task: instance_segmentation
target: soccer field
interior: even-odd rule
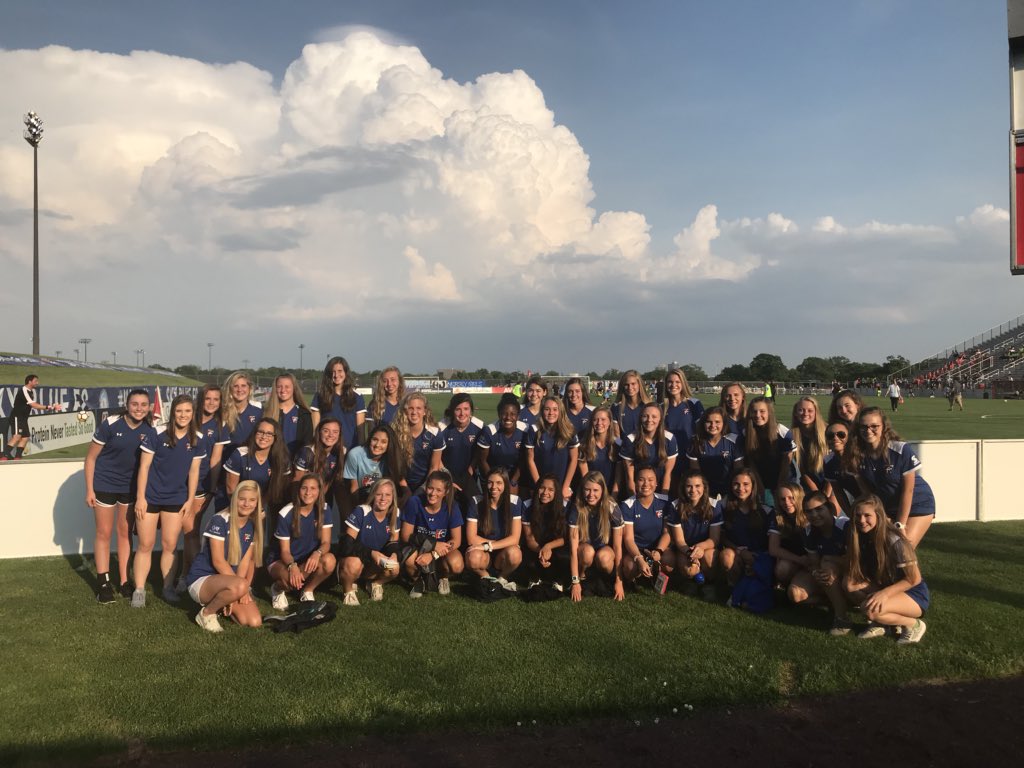
[[[518,722],[548,725],[608,717],[648,722],[689,716],[731,706],[780,704],[798,696],[891,688],[915,681],[950,681],[1024,674],[1024,596],[1020,552],[1024,542],[1024,522],[948,524],[932,528],[921,547],[922,571],[933,593],[927,635],[917,646],[900,647],[888,638],[869,641],[826,634],[832,618],[826,610],[780,606],[767,615],[756,616],[672,592],[662,598],[649,590],[628,594],[623,604],[602,598],[534,604],[511,599],[487,605],[472,600],[461,583],[447,599],[434,594],[412,601],[398,585],[386,586],[384,602],[342,608],[335,622],[296,636],[228,626],[222,635],[207,635],[191,621],[196,608],[188,599],[171,606],[151,593],[145,610],[132,610],[124,599],[105,607],[95,603],[91,573],[77,557],[0,561],[0,580],[5,586],[1,695],[7,704],[0,726],[0,762],[9,765],[20,760],[82,762],[100,753],[123,752],[130,743],[154,750],[223,748],[260,741],[279,744],[353,740],[364,734],[391,735],[511,726]],[[261,611],[270,611],[265,585],[256,587]]]

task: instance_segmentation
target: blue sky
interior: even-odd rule
[[[359,370],[395,362],[404,367],[648,368],[669,358],[700,364],[711,372],[767,350],[795,365],[805,356],[836,354],[877,361],[892,353],[918,358],[1020,313],[1020,284],[1008,274],[1006,129],[1008,120],[1005,3],[907,2],[844,3],[326,3],[36,3],[5,8],[0,29],[0,74],[18,81],[0,95],[8,117],[0,138],[0,228],[0,267],[12,277],[0,295],[25,323],[0,329],[0,348],[24,350],[30,324],[29,292],[12,286],[30,276],[31,239],[20,114],[33,107],[48,121],[43,147],[44,269],[43,351],[66,350],[83,327],[120,355],[146,345],[150,361],[203,363],[207,337],[236,358],[271,364],[292,359],[291,346],[346,355]],[[408,48],[441,76],[416,85],[435,111],[472,105],[474,120],[424,133],[408,132],[410,99],[362,81],[359,104],[341,98],[346,72],[315,69],[325,60],[405,66]],[[188,306],[172,330],[152,316],[141,327],[98,309],[47,306],[60,292],[116,290],[127,313],[147,313],[150,290],[190,290],[181,274],[198,272],[210,284],[232,283],[231,297]],[[358,265],[333,286],[339,242]],[[259,216],[241,216],[253,189],[261,190]],[[255,313],[237,302],[274,286]],[[345,35],[359,25],[383,45]],[[54,53],[51,44],[70,48],[70,69]],[[142,108],[157,82],[168,95]],[[132,51],[158,51],[159,60],[128,58]],[[250,64],[242,73],[209,64]],[[478,85],[490,73],[500,73],[492,88]]]

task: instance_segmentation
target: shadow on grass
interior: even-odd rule
[[[1024,539],[1018,533],[1018,527],[1006,526],[996,523],[971,523],[964,525],[969,526],[970,535],[966,535],[963,526],[948,527],[937,525],[930,529],[921,545],[922,550],[926,557],[929,551],[957,557],[967,557],[1000,562],[1020,566],[1022,561],[1020,551]]]
[[[959,579],[948,578],[941,575],[929,574],[926,580],[930,589],[945,593],[975,600],[1001,603],[1019,609],[1024,609],[1024,592],[1015,592],[986,586]]]

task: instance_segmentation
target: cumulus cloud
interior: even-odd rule
[[[502,364],[547,367],[587,365],[587,355],[616,364],[643,338],[654,356],[677,348],[682,314],[640,330],[622,326],[622,306],[684,307],[694,338],[710,329],[706,315],[729,303],[728,329],[718,320],[715,338],[732,345],[763,317],[764,295],[788,295],[803,277],[857,291],[872,270],[887,269],[901,277],[921,268],[950,269],[962,250],[984,240],[991,248],[1006,228],[1006,212],[988,204],[945,226],[875,221],[841,223],[831,215],[800,223],[779,212],[722,214],[712,201],[656,234],[642,211],[597,210],[588,156],[570,127],[559,123],[537,84],[524,70],[481,74],[470,82],[457,82],[432,65],[417,47],[377,29],[329,29],[303,48],[281,80],[244,62],[214,64],[153,52],[120,55],[57,47],[0,52],[0,70],[10,102],[32,105],[47,121],[41,153],[44,276],[55,293],[93,295],[115,290],[123,313],[150,318],[153,290],[176,290],[203,298],[199,309],[179,317],[176,328],[129,322],[88,302],[49,308],[44,345],[67,347],[82,327],[125,348],[144,346],[169,365],[196,359],[194,338],[223,334],[212,341],[250,359],[272,361],[297,338],[348,354],[364,368],[396,360],[407,366]],[[24,294],[10,286],[23,279],[31,252],[19,246],[30,232],[31,165],[23,142],[16,136],[0,139],[0,266],[11,278],[0,291],[6,307]],[[615,352],[579,348],[577,364],[559,346],[542,360],[478,358],[490,338],[532,340],[554,329],[589,332],[599,327]],[[475,322],[459,326],[467,359],[436,359],[437,350],[418,342],[417,332],[467,316]],[[850,308],[851,316],[899,322],[900,312],[882,313],[882,301],[901,302],[900,294],[881,291],[873,307]],[[22,349],[21,332],[6,324],[0,346]],[[801,312],[806,303],[779,302],[786,312]]]

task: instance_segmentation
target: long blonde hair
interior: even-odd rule
[[[295,403],[301,410],[306,411],[310,410],[301,391],[300,386],[295,376],[290,373],[282,373],[275,377],[274,384],[269,393],[263,408],[263,415],[274,419],[280,423],[281,405],[276,392],[276,385],[279,380],[286,379],[292,383],[293,389],[293,399]]]
[[[398,375],[398,389],[396,393],[396,400],[400,407],[406,392],[406,386],[404,378],[398,366],[387,366],[378,375],[375,384],[373,398],[370,403],[368,417],[377,423],[381,422],[387,403],[387,399],[382,382],[386,373],[393,372]]]
[[[863,535],[855,528],[855,521],[851,521],[852,533],[847,540],[847,550],[846,571],[850,580],[856,582],[868,581],[863,569],[861,552],[862,538],[866,540],[863,544],[874,548],[876,565],[875,580],[883,587],[893,584],[901,578],[899,571],[901,564],[897,562],[898,546],[902,544],[903,552],[914,557],[912,564],[916,565],[916,554],[913,546],[906,538],[903,532],[893,526],[886,514],[881,499],[872,493],[857,499],[853,505],[853,514],[859,507],[871,507],[875,513],[876,525],[872,531]]]
[[[424,430],[427,426],[436,427],[437,423],[432,411],[428,400],[425,395],[418,391],[414,391],[406,394],[400,402],[399,410],[392,424],[393,429],[397,443],[404,458],[404,463],[406,467],[412,466],[414,451],[414,442],[410,430],[410,426],[405,414],[406,405],[414,400],[420,400],[424,406]]]
[[[583,501],[582,490],[576,502],[577,512],[577,524],[581,542],[589,542],[589,519],[592,511],[599,515],[598,528],[598,537],[603,546],[610,543],[611,535],[612,518],[615,510],[615,504],[610,496],[604,476],[598,471],[591,471],[583,479],[580,488],[587,483],[599,484],[603,492],[598,507],[593,510]]]
[[[238,566],[241,560],[240,520],[237,508],[239,494],[244,491],[255,492],[257,499],[256,507],[251,517],[254,527],[254,538],[251,547],[255,547],[253,560],[257,565],[262,564],[263,556],[263,506],[259,484],[253,480],[242,480],[236,487],[232,495],[230,503],[227,559],[229,564],[234,567]]]
[[[234,432],[237,427],[241,414],[238,410],[231,393],[232,386],[240,379],[244,379],[249,385],[251,398],[254,387],[254,382],[248,373],[243,371],[236,371],[228,376],[222,388],[221,409],[224,424],[229,432]]]
[[[815,398],[808,396],[803,396],[794,404],[792,414],[792,436],[797,449],[798,465],[801,474],[816,475],[822,473],[824,456],[827,451],[825,436],[825,425],[819,405]],[[808,402],[812,404],[815,410],[815,420],[812,426],[813,435],[804,435],[805,428],[797,422],[797,410],[802,402]]]
[[[606,405],[599,405],[592,411],[590,424],[581,437],[580,457],[587,462],[593,461],[597,455],[596,437],[593,430],[595,417],[600,411],[607,415],[609,422],[605,448],[609,451],[610,457],[616,441],[619,437],[619,425],[612,412],[611,408]]]
[[[373,500],[378,489],[385,484],[391,486],[393,496],[391,506],[388,512],[388,524],[392,532],[397,531],[399,527],[399,520],[398,493],[395,483],[392,479],[384,477],[379,479],[373,483],[368,493],[367,499],[367,503],[372,513],[373,507]]]

